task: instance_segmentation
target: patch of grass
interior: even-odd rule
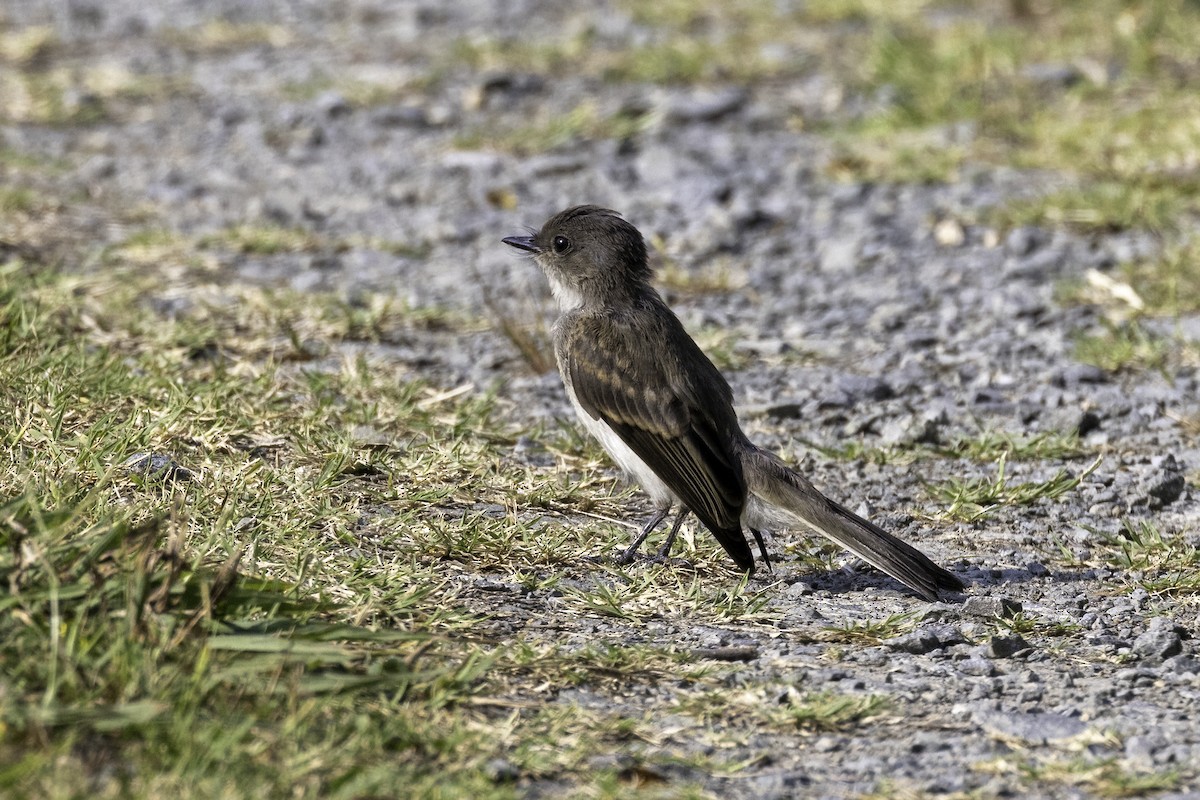
[[[309,102],[326,93],[335,93],[341,96],[350,107],[363,109],[372,108],[399,101],[435,80],[434,73],[415,74],[402,67],[374,64],[354,65],[343,65],[336,73],[317,72],[306,79],[288,82],[281,86],[280,93],[283,98],[295,102]]]
[[[60,46],[60,41],[51,25],[35,25],[17,29],[0,31],[0,60],[21,66],[27,66],[45,60],[54,49]]]
[[[1053,226],[1064,225],[1083,230],[1107,232],[1143,226],[1155,230],[1168,230],[1176,226],[1179,219],[1198,210],[1194,191],[1166,184],[1101,180],[1050,193],[1037,198],[1014,201],[987,214],[990,223],[1002,226],[1033,225]]]
[[[1019,779],[1032,790],[1041,790],[1054,785],[1086,790],[1091,796],[1103,798],[1131,798],[1148,796],[1177,789],[1182,781],[1175,771],[1157,772],[1146,772],[1128,769],[1117,758],[1097,759],[1092,757],[1051,755],[1047,757],[1030,756],[1023,760],[1009,758],[977,766],[980,770],[995,774],[1008,775]]]
[[[1169,246],[1160,258],[1123,265],[1122,272],[1128,284],[1134,288],[1143,302],[1146,314],[1171,317],[1200,312],[1200,239],[1192,239],[1182,244]]]
[[[658,565],[639,565],[614,571],[614,581],[601,581],[585,589],[566,589],[569,607],[581,614],[635,621],[643,621],[662,617],[668,607],[671,614],[682,613],[695,620],[754,622],[766,623],[779,617],[778,612],[767,608],[772,593],[767,590],[748,591],[745,580],[730,585],[683,570],[678,564]],[[705,545],[705,559],[723,565],[723,552]]]
[[[0,214],[6,214],[15,213],[28,214],[36,210],[38,206],[37,197],[33,191],[27,188],[16,186],[0,186]]]
[[[1070,636],[1077,633],[1081,630],[1077,624],[1060,621],[1049,621],[1020,612],[1008,617],[996,617],[990,621],[1000,632],[1051,637],[1059,637]]]
[[[1172,230],[1183,214],[1196,212],[1197,159],[1200,149],[1195,95],[1186,88],[1195,73],[1186,42],[1200,34],[1200,12],[1187,4],[1153,2],[1119,3],[1112,0],[1096,6],[1008,4],[951,9],[934,2],[902,3],[885,9],[874,3],[823,3],[805,8],[809,21],[830,26],[839,47],[827,57],[854,77],[850,86],[862,96],[875,96],[875,107],[850,130],[837,131],[843,154],[830,168],[855,180],[953,180],[963,159],[1061,171],[1079,177],[1080,185],[1057,195],[1014,204],[997,217],[1002,223],[1068,224],[1096,229],[1143,225]],[[968,125],[952,142],[931,146],[949,127]]]
[[[997,473],[995,478],[970,479],[951,479],[942,484],[928,484],[927,487],[932,497],[949,505],[942,513],[945,518],[973,522],[987,518],[1004,506],[1029,506],[1043,499],[1054,499],[1073,489],[1098,467],[1103,458],[1097,458],[1076,476],[1064,468],[1047,481],[1010,484],[1006,474],[1006,457],[1001,457],[997,462]]]
[[[747,281],[745,270],[729,260],[718,258],[708,259],[702,264],[687,268],[665,255],[666,244],[659,236],[651,236],[649,243],[662,263],[656,271],[656,283],[670,293],[692,296],[726,293],[744,288]]]
[[[815,637],[820,641],[845,644],[872,646],[886,640],[912,631],[920,621],[917,614],[909,613],[899,613],[890,615],[882,620],[871,620],[848,623],[842,626],[825,628]]]
[[[226,355],[194,355],[196,338],[230,335],[217,326],[137,323],[136,289],[47,277],[47,271],[7,264],[0,285],[0,366],[12,423],[0,437],[6,468],[0,472],[0,571],[8,588],[2,638],[6,671],[23,677],[0,700],[5,727],[4,763],[24,765],[4,778],[7,786],[48,787],[67,762],[84,779],[141,797],[158,786],[276,785],[282,764],[298,759],[311,767],[289,767],[287,783],[302,794],[328,794],[330,775],[317,766],[330,742],[351,736],[368,720],[376,734],[358,741],[360,756],[388,740],[413,757],[388,773],[362,778],[363,792],[406,771],[415,785],[432,782],[431,759],[457,753],[448,780],[474,792],[479,773],[468,752],[481,742],[468,720],[440,711],[458,701],[486,667],[488,648],[430,638],[476,618],[456,603],[440,579],[404,556],[404,528],[366,528],[380,480],[354,468],[360,462],[396,469],[401,455],[358,452],[345,431],[365,419],[401,438],[467,439],[480,411],[468,397],[454,405],[425,401],[420,385],[375,377],[357,364],[326,374],[287,373],[276,364],[232,363]],[[173,454],[198,476],[173,482],[133,481],[119,465],[139,450]],[[124,754],[132,766],[107,777],[80,761],[80,753],[96,748]],[[227,773],[228,761],[253,741],[263,757]],[[157,765],[174,764],[178,771],[168,784],[151,783]],[[416,449],[409,456],[414,467],[431,457]],[[388,708],[413,703],[410,714],[395,716]]]
[[[881,446],[873,444],[864,439],[850,439],[831,445],[824,444],[801,438],[800,443],[832,459],[850,461],[861,461],[878,465],[886,465],[890,464],[907,465],[932,456],[932,451],[922,446]]]
[[[0,371],[12,420],[0,436],[6,466],[0,473],[0,573],[7,588],[0,634],[9,688],[0,699],[3,763],[20,766],[0,776],[6,791],[60,794],[65,768],[88,790],[149,797],[164,790],[213,793],[249,786],[310,796],[383,791],[401,776],[415,786],[451,785],[464,792],[492,792],[478,758],[488,748],[471,715],[455,712],[491,666],[492,647],[439,637],[475,620],[434,572],[413,564],[404,547],[404,527],[367,529],[378,481],[352,468],[365,460],[392,468],[399,453],[376,456],[356,450],[345,428],[365,418],[398,436],[466,439],[479,410],[465,397],[461,406],[424,402],[420,386],[375,378],[354,365],[325,375],[289,373],[274,364],[232,364],[226,356],[191,356],[193,332],[168,322],[131,326],[127,315],[144,314],[118,288],[56,277],[8,263],[0,283]],[[196,474],[191,480],[133,480],[119,465],[137,451],[172,453]],[[359,774],[321,767],[336,741],[341,764],[369,767]],[[382,751],[396,754],[396,764],[385,771],[371,766]],[[114,772],[103,766],[114,758],[125,766]],[[449,409],[474,408],[464,417]],[[97,763],[87,753],[109,754]],[[413,463],[429,460],[414,450]]]
[[[888,701],[880,695],[841,695],[828,692],[804,695],[790,691],[787,702],[778,714],[784,720],[802,729],[827,732],[847,730],[884,713],[888,707]]]
[[[651,645],[606,643],[589,645],[572,651],[555,645],[534,645],[519,642],[508,654],[505,663],[497,665],[497,669],[512,672],[536,683],[548,681],[555,685],[574,686],[597,683],[617,685],[638,682],[649,684],[664,680],[701,681],[711,678],[718,679],[733,668],[727,665],[716,665],[712,662],[690,663],[688,653],[675,652]]]
[[[1135,320],[1121,324],[1107,323],[1100,333],[1079,333],[1075,340],[1074,357],[1080,362],[1094,365],[1111,372],[1127,370],[1164,370],[1175,352],[1172,343],[1162,337],[1148,331]]]
[[[637,111],[620,110],[607,114],[601,113],[594,102],[584,101],[569,112],[510,130],[499,130],[493,127],[479,128],[456,137],[455,146],[464,149],[490,148],[521,154],[539,153],[582,141],[598,139],[629,139],[656,123],[655,116]]]
[[[908,465],[927,458],[966,458],[977,462],[992,463],[1003,457],[1007,461],[1040,460],[1062,460],[1081,457],[1086,454],[1077,436],[1072,433],[1049,432],[1030,436],[999,431],[987,430],[973,436],[960,435],[941,445],[915,445],[879,446],[862,439],[852,439],[832,445],[825,445],[807,440],[800,440],[802,444],[815,450],[829,458],[852,461],[863,461],[879,465]]]
[[[1075,359],[1113,372],[1151,370],[1167,373],[1177,367],[1200,363],[1200,341],[1184,336],[1181,329],[1171,332],[1169,324],[1153,323],[1152,318],[1177,318],[1199,312],[1200,274],[1197,265],[1200,254],[1200,239],[1168,244],[1160,257],[1122,265],[1116,277],[1094,270],[1089,270],[1084,279],[1063,285],[1058,292],[1060,302],[1093,304],[1102,307],[1103,316],[1099,325],[1076,334],[1074,343]]]
[[[139,232],[121,245],[125,249],[140,243],[138,236],[150,235],[153,244],[161,244],[153,238],[164,236],[175,240],[167,244],[179,244],[189,249],[212,250],[228,249],[244,255],[269,256],[292,253],[333,252],[340,253],[356,248],[372,249],[407,258],[423,258],[427,252],[427,246],[364,236],[326,237],[302,228],[271,225],[256,225],[242,224],[223,229],[201,236],[194,240],[186,240],[152,231],[148,233]]]
[[[974,437],[959,436],[938,451],[946,455],[968,458],[980,462],[995,462],[1002,458],[1007,461],[1024,460],[1064,460],[1083,456],[1084,451],[1075,433],[1048,432],[1029,436],[999,431],[984,431]]]
[[[1193,595],[1200,593],[1200,551],[1181,534],[1164,535],[1159,526],[1150,520],[1127,521],[1116,534],[1102,536],[1096,553],[1106,564],[1119,568],[1122,574],[1136,575],[1137,582],[1152,594],[1168,596]]]
[[[200,25],[189,28],[170,29],[164,33],[164,38],[173,45],[195,53],[216,54],[246,50],[257,47],[282,48],[294,43],[295,35],[291,29],[283,25],[260,23],[237,23],[221,19],[209,19]]]
[[[791,685],[735,694],[709,691],[692,692],[680,698],[673,711],[708,721],[720,719],[727,725],[744,726],[749,724],[766,725],[781,731],[801,730],[827,732],[851,730],[885,714],[888,707],[887,699],[878,695],[840,694],[829,692],[802,692]]]
[[[558,40],[538,41],[479,39],[459,41],[451,55],[451,63],[478,70],[516,70],[548,75],[569,73],[599,75],[608,81],[625,83],[696,84],[718,81],[746,82],[797,74],[808,65],[807,47],[796,46],[811,41],[815,36],[774,4],[758,1],[721,6],[685,2],[660,4],[627,3],[625,10],[643,33],[633,45],[620,46],[587,29]]]
[[[609,81],[621,83],[694,84],[707,81],[724,80],[740,81],[769,77],[784,71],[784,62],[764,59],[755,51],[743,52],[744,59],[732,58],[737,46],[730,42],[714,42],[686,36],[673,36],[662,40],[627,49],[607,60],[600,73]]]
[[[555,368],[556,364],[551,333],[541,310],[535,303],[528,301],[528,295],[522,294],[523,303],[519,305],[520,311],[511,310],[509,303],[496,298],[486,281],[479,280],[479,284],[482,289],[484,306],[492,327],[511,343],[520,355],[530,370],[537,374],[543,374]]]
[[[86,125],[120,116],[132,106],[193,90],[191,84],[179,76],[137,73],[128,69],[116,60],[102,60],[82,69],[71,61],[74,55],[49,28],[32,27],[8,34],[0,34],[0,62],[8,61],[15,66],[11,69],[0,68],[0,120],[13,123],[63,126]]]
[[[200,247],[226,247],[240,253],[251,255],[274,255],[282,253],[313,252],[322,249],[322,241],[315,234],[302,229],[267,226],[238,225],[203,237],[198,243]]]
[[[769,62],[752,53],[740,52],[728,42],[710,41],[702,37],[670,33],[655,36],[641,44],[625,47],[614,47],[598,40],[586,31],[567,39],[535,42],[488,39],[462,40],[454,47],[452,64],[467,65],[474,71],[523,71],[549,76],[567,72],[600,75],[607,81],[625,83],[694,84],[717,80],[744,80],[784,72],[786,62]]]
[[[745,368],[753,359],[747,352],[738,348],[738,344],[744,337],[743,333],[731,328],[708,325],[689,332],[695,341],[718,368],[724,371],[735,371]]]
[[[62,159],[33,154],[7,147],[0,147],[0,167],[23,171],[59,173],[66,171],[70,166],[68,162]]]
[[[958,179],[969,152],[967,147],[947,141],[946,131],[940,129],[895,131],[829,132],[836,145],[836,153],[826,166],[826,172],[833,178],[844,182],[857,181],[913,183],[948,183]]]
[[[0,98],[4,101],[0,106],[0,121],[19,124],[71,125],[87,125],[106,118],[108,111],[103,98],[80,85],[76,76],[64,69],[28,73],[0,71]]]

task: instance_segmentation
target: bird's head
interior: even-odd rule
[[[594,303],[604,303],[620,295],[641,290],[648,285],[651,275],[644,239],[638,230],[614,211],[594,205],[583,205],[566,209],[551,217],[538,231],[526,236],[506,237],[503,242],[513,247],[530,252],[549,280],[552,289],[561,306],[568,308]]]

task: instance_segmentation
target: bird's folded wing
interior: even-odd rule
[[[740,541],[740,519],[745,500],[745,485],[739,459],[733,454],[729,435],[688,397],[687,387],[674,386],[665,371],[631,357],[629,344],[620,337],[608,338],[600,348],[589,335],[577,335],[566,346],[566,366],[578,403],[590,416],[604,421],[714,533],[737,528]]]

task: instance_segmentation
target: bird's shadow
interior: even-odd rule
[[[941,592],[941,599],[952,602],[961,602],[973,594],[1004,586],[1018,586],[1036,581],[1047,581],[1059,584],[1079,583],[1101,579],[1094,569],[1054,570],[1044,567],[1033,568],[991,568],[976,566],[962,566],[949,570],[966,584],[963,592]],[[788,584],[801,582],[816,591],[838,594],[852,594],[871,587],[880,590],[894,590],[902,594],[914,594],[909,588],[885,573],[863,562],[838,569],[822,571],[796,571],[783,575],[778,565],[773,573],[762,571],[755,576],[764,580],[781,580]]]

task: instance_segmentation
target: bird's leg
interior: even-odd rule
[[[773,567],[764,543],[761,531],[753,528],[749,528],[757,543],[763,561],[766,567],[769,571],[773,571]]]
[[[684,520],[691,511],[685,506],[681,510],[673,524],[672,528],[668,535],[667,539],[657,552],[656,558],[664,561],[668,558],[677,534]]]
[[[619,564],[629,564],[635,559],[637,552],[648,536],[666,517],[670,510],[669,506],[659,510],[647,521],[631,544],[615,561]]]

